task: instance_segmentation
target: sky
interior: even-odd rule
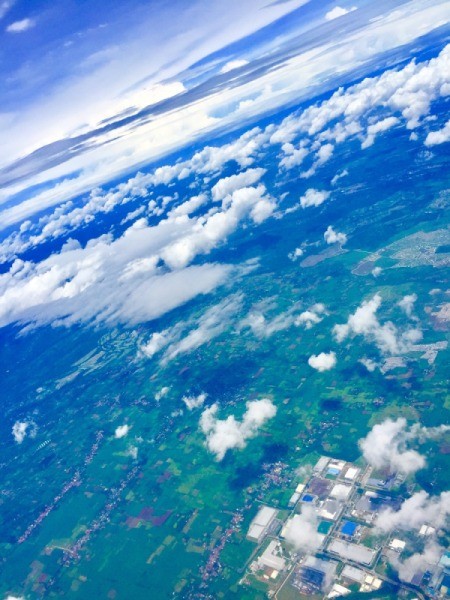
[[[240,127],[288,104],[308,99],[341,83],[410,57],[422,38],[449,27],[450,5],[444,0],[357,0],[353,1],[292,0],[280,1],[256,0],[220,2],[189,0],[113,3],[4,0],[0,4],[0,77],[4,83],[0,91],[0,230],[14,227],[46,210],[143,167],[168,154],[214,134]]]

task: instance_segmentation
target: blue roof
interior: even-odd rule
[[[334,475],[338,475],[340,472],[339,468],[331,467],[329,468],[328,469],[328,474]]]
[[[314,496],[310,495],[311,494],[307,494],[303,496],[302,501],[305,502],[312,502],[314,500]]]
[[[358,526],[357,523],[356,523],[348,521],[343,524],[341,528],[341,532],[345,535],[352,536],[355,532]]]

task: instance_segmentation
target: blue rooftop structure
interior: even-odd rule
[[[309,494],[305,494],[302,499],[303,502],[307,502],[309,503],[313,502],[314,498],[315,497]]]
[[[353,536],[356,531],[358,526],[357,523],[347,521],[342,525],[341,529],[341,533],[347,536]]]

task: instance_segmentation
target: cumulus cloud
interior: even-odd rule
[[[441,144],[450,141],[450,120],[446,122],[446,123],[442,129],[433,132],[429,132],[425,140],[425,145],[429,147],[432,146]]]
[[[12,434],[14,439],[16,443],[21,444],[27,435],[27,431],[30,427],[31,423],[27,421],[16,421],[12,428]]]
[[[450,427],[444,426],[433,428],[428,428],[415,424],[409,427],[405,418],[401,417],[395,420],[387,419],[382,423],[375,425],[365,438],[360,440],[359,444],[366,461],[375,468],[386,468],[393,472],[401,472],[407,474],[414,473],[418,470],[424,468],[426,463],[425,458],[418,451],[410,446],[422,443],[426,440],[435,438],[445,433]]]
[[[308,360],[308,364],[313,368],[321,372],[327,371],[333,368],[336,364],[336,356],[335,352],[326,353],[322,352],[321,354],[315,355],[310,356]]]
[[[319,148],[315,156],[315,160],[309,169],[301,174],[301,177],[305,179],[310,178],[316,172],[317,168],[321,166],[329,160],[333,154],[334,150],[334,145],[330,143],[325,143]]]
[[[358,361],[370,372],[374,372],[379,366],[377,362],[369,358],[364,357]]]
[[[207,397],[207,393],[200,393],[199,395],[195,396],[184,396],[183,395],[182,400],[186,406],[190,411],[203,405]]]
[[[211,192],[213,200],[218,201],[223,200],[225,197],[230,195],[237,190],[241,188],[253,185],[259,181],[266,171],[266,169],[260,168],[252,168],[237,174],[233,175],[221,179],[212,187]]]
[[[167,395],[170,390],[170,387],[168,386],[163,386],[155,395],[155,400],[158,402],[164,397]]]
[[[236,448],[241,449],[245,447],[248,439],[255,437],[259,430],[267,421],[275,416],[276,412],[276,408],[270,399],[260,399],[262,400],[248,401],[246,404],[246,410],[241,421],[238,421],[232,414],[225,419],[218,419],[217,415],[219,408],[217,402],[203,412],[200,419],[200,427],[206,438],[206,445],[209,451],[215,455],[217,461],[221,461],[228,450]]]
[[[300,204],[302,208],[315,207],[319,206],[329,198],[330,192],[325,191],[321,191],[311,188],[310,187],[300,199]]]
[[[347,323],[334,325],[333,332],[336,339],[339,343],[345,340],[348,336],[361,335],[369,342],[374,342],[382,353],[396,354],[408,352],[416,342],[420,340],[422,336],[420,329],[409,327],[402,332],[390,321],[382,324],[379,321],[376,314],[382,302],[381,295],[377,293],[372,299],[363,302],[348,319]]]
[[[176,207],[169,213],[169,217],[174,217],[188,215],[192,214],[205,204],[209,200],[205,194],[200,194],[192,197]]]
[[[243,219],[250,218],[255,224],[259,224],[271,216],[276,206],[274,202],[266,193],[265,185],[260,184],[256,187],[239,187],[225,197],[222,206],[223,210],[210,214],[205,218],[196,222],[184,236],[180,236],[176,241],[167,245],[161,253],[161,257],[167,266],[172,269],[183,269],[199,254],[206,254],[226,240],[238,227]]]
[[[367,133],[366,137],[362,143],[361,146],[362,149],[366,149],[374,144],[375,138],[378,133],[384,132],[395,126],[399,121],[399,119],[395,117],[388,117],[384,119],[368,126],[367,129]]]
[[[344,233],[335,231],[332,226],[328,226],[328,227],[324,234],[324,238],[327,244],[331,244],[338,243],[342,245],[347,242],[347,235]]]
[[[357,6],[353,6],[349,8],[339,7],[341,6],[336,6],[325,14],[325,19],[328,21],[336,19],[356,10],[357,10]]]
[[[403,310],[408,317],[411,317],[413,312],[415,303],[417,300],[417,296],[414,292],[414,294],[406,295],[398,302],[399,307]]]
[[[35,26],[35,20],[28,18],[21,19],[23,20],[16,21],[12,23],[5,28],[8,33],[21,33],[26,31],[30,29]]]
[[[140,350],[147,358],[151,358],[169,343],[169,340],[167,334],[167,330],[162,332],[154,332],[151,336],[149,340],[146,344],[141,345]]]
[[[324,315],[326,314],[325,307],[322,303],[316,303],[308,310],[304,311],[297,316],[295,320],[295,326],[302,326],[310,330],[313,326],[322,321]]]
[[[378,266],[375,266],[371,273],[374,277],[378,277],[381,273],[382,272],[382,268]]]
[[[376,528],[383,532],[388,532],[398,529],[398,530],[411,531],[420,529],[423,524],[430,525],[437,529],[445,526],[448,520],[450,513],[450,492],[444,492],[437,496],[431,496],[423,490],[414,494],[403,502],[399,510],[395,511],[389,508],[379,514],[374,523]]]
[[[115,438],[119,439],[125,437],[128,433],[130,429],[130,426],[126,424],[119,426],[115,429]]]
[[[312,506],[303,506],[300,514],[296,514],[287,522],[284,534],[285,539],[289,544],[293,546],[296,551],[309,552],[314,552],[320,547],[323,537],[317,532],[318,522],[317,514]]]
[[[303,255],[303,250],[299,247],[298,247],[288,254],[288,258],[293,262],[294,262]]]
[[[296,148],[290,143],[286,143],[282,145],[282,149],[285,155],[281,160],[279,167],[288,170],[301,165],[306,157],[309,153],[309,150],[303,146]]]

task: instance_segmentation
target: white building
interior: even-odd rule
[[[255,517],[251,522],[247,536],[247,539],[259,543],[261,542],[267,532],[268,529],[272,523],[276,516],[277,510],[271,507],[266,506],[262,506]]]

